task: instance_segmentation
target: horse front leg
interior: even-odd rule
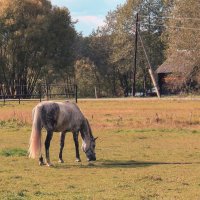
[[[79,132],[73,132],[73,137],[75,145],[76,155],[76,162],[81,162],[79,151],[79,147],[78,136]]]
[[[62,157],[62,154],[64,146],[66,132],[61,132],[60,137],[60,148],[59,157],[59,161],[60,163],[64,163],[64,161]]]
[[[47,131],[47,134],[45,142],[45,148],[46,158],[47,166],[51,166],[53,164],[50,163],[50,159],[49,150],[50,144],[53,134],[53,132],[51,131]]]

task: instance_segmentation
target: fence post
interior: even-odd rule
[[[18,85],[16,86],[17,90],[16,88],[17,92],[16,90],[16,95],[19,95],[19,105],[21,102],[21,96],[23,92],[22,91],[22,87],[24,86],[20,85]]]
[[[77,104],[78,100],[78,90],[77,92],[78,89],[76,84],[75,86],[75,100]]]
[[[95,88],[95,98],[97,99],[98,98],[96,86],[95,86],[94,90]]]
[[[19,104],[21,103],[20,99],[21,101],[20,96],[20,94],[19,97]]]
[[[52,98],[51,95],[51,85],[52,84],[48,85],[49,89],[48,87],[49,95],[50,100]],[[48,98],[48,100],[49,100],[49,99]]]
[[[5,94],[5,85],[3,84],[2,86],[3,94],[4,105],[5,107],[6,100],[5,102],[6,97]]]
[[[48,94],[49,92],[48,88],[49,89],[48,87],[48,83],[46,83],[46,99],[48,102],[49,98],[48,96],[50,95]]]
[[[5,94],[3,94],[4,104],[4,106],[6,102],[5,99]]]
[[[40,83],[39,88],[39,95],[40,101],[41,103],[42,95],[42,85]]]

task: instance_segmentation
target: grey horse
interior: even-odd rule
[[[47,132],[45,143],[46,162],[49,167],[51,165],[49,153],[50,142],[52,138],[54,132],[61,132],[60,143],[59,162],[63,162],[62,156],[62,152],[64,147],[65,136],[67,132],[72,132],[74,140],[76,151],[76,161],[80,161],[78,137],[79,132],[81,133],[82,141],[82,149],[85,153],[88,161],[96,161],[95,144],[95,140],[97,139],[93,137],[92,133],[91,128],[88,121],[84,116],[76,104],[68,101],[64,102],[57,102],[45,101],[40,103],[34,107],[32,113],[33,117],[32,130],[30,139],[29,154],[29,158],[35,158],[39,155],[39,165],[43,165],[44,162],[41,151],[41,132],[42,128],[45,128]]]

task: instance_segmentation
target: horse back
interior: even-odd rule
[[[58,128],[60,132],[62,130],[60,129],[65,129],[67,131],[75,132],[79,131],[82,124],[85,119],[85,118],[80,110],[76,104],[69,102],[66,102],[62,103],[58,103],[60,109],[59,118],[58,116],[57,130]]]
[[[45,101],[47,102],[42,102],[37,105],[33,110],[33,113],[39,112],[38,113],[42,122],[42,126],[48,131],[53,131],[58,132],[67,131],[76,132],[80,130],[82,124],[85,119],[85,118],[80,110],[76,104],[69,102],[63,102],[65,103],[59,102],[55,102]]]
[[[56,104],[58,103],[55,103],[51,102],[47,103],[43,102],[45,103],[41,104],[40,108],[41,118],[42,124],[45,129],[50,131],[54,131],[55,127],[56,129],[57,123],[57,122],[60,110],[58,105]]]

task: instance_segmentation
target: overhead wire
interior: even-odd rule
[[[181,26],[175,26],[163,25],[152,23],[153,24],[149,23],[145,22],[145,23],[141,21],[139,23],[142,25],[147,25],[157,27],[155,26],[159,27],[172,28],[188,30],[200,31],[200,28],[189,27]],[[180,18],[179,16],[179,18],[172,16],[173,17],[167,16],[158,17],[160,16],[152,16],[140,15],[138,16],[145,18],[149,18],[150,16],[150,19],[167,19],[182,20],[189,20],[200,21],[200,18]]]
[[[161,25],[147,23],[143,23],[139,22],[141,26],[142,25],[147,25],[157,27],[155,26],[161,27],[178,29],[191,30],[200,31],[200,28],[187,27],[181,26],[175,26]]]
[[[171,16],[173,17],[165,16],[160,17],[156,16],[152,16],[154,17],[143,15],[139,15],[142,17],[149,18],[149,17],[153,18],[162,19],[169,19],[182,20],[195,20],[200,21],[200,18],[189,18],[187,17],[185,18],[181,17],[183,18],[179,17],[175,17]]]

